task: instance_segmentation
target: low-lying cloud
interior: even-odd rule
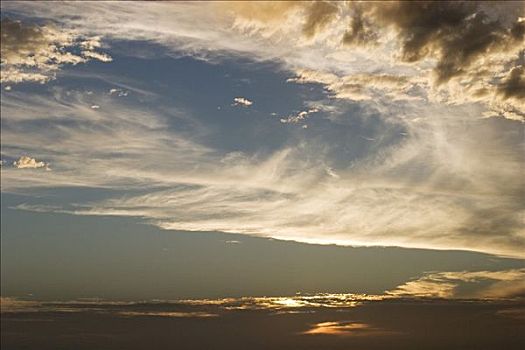
[[[413,281],[409,281],[393,290],[386,293],[389,295],[403,297],[422,297],[445,298],[475,298],[488,299],[511,298],[525,298],[525,269],[516,269],[514,270],[496,271],[471,271],[449,272],[440,272],[430,273]]]

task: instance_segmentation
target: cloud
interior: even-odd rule
[[[329,1],[314,1],[307,9],[306,20],[303,26],[303,31],[304,35],[308,37],[312,37],[318,32],[328,25],[333,20],[338,11],[338,7],[336,3]]]
[[[240,244],[243,242],[236,240],[227,240],[225,241],[224,242],[224,243],[229,244]]]
[[[82,51],[82,56],[86,58],[90,58],[98,60],[102,62],[110,62],[113,60],[112,59],[109,55],[102,53],[91,51]]]
[[[243,2],[231,2],[219,5],[219,9],[226,9],[226,11],[233,13],[239,28],[254,28],[269,35],[275,32],[278,28],[284,27],[286,22],[295,20],[298,16],[304,18],[301,22],[301,34],[308,38],[311,38],[328,26],[331,22],[335,20],[340,8],[337,3],[330,1],[314,1],[310,2],[302,1],[262,1],[257,3]]]
[[[398,1],[386,3],[375,3],[368,6],[356,6],[355,30],[351,29],[347,40],[367,45],[368,41],[353,39],[366,33],[363,25],[359,25],[360,10],[364,8],[373,34],[368,40],[373,41],[376,35],[385,36],[389,29],[394,29],[397,34],[396,39],[400,48],[398,55],[399,61],[414,64],[431,64],[433,78],[426,88],[429,98],[452,104],[459,104],[479,102],[485,103],[495,114],[511,119],[525,120],[525,116],[522,112],[524,97],[520,95],[522,75],[518,58],[525,50],[524,32],[525,24],[521,16],[525,9],[523,3],[516,2],[500,3],[493,8],[481,2],[458,2],[452,1],[430,2],[415,2]]]
[[[523,38],[525,23],[520,15],[524,13],[523,3],[501,3],[489,8],[482,2],[417,2],[393,1],[386,3],[352,3],[347,4],[318,2],[311,5],[304,3],[288,7],[279,14],[275,13],[273,19],[258,20],[259,31],[280,43],[284,43],[282,36],[287,34],[292,36],[303,35],[307,41],[316,34],[326,39],[340,35],[340,40],[352,53],[348,54],[337,46],[337,41],[328,39],[323,43],[317,41],[311,45],[298,37],[297,51],[306,48],[325,52],[330,49],[336,53],[323,58],[328,60],[314,69],[315,73],[336,75],[328,87],[339,98],[346,98],[358,101],[378,98],[370,93],[370,82],[380,80],[391,73],[383,72],[375,66],[368,79],[360,79],[341,67],[353,67],[342,58],[348,59],[357,52],[362,53],[368,51],[372,54],[362,58],[374,62],[373,56],[380,57],[392,67],[417,67],[417,76],[404,76],[411,83],[407,86],[381,84],[381,93],[396,100],[416,98],[430,99],[449,104],[484,103],[490,110],[491,115],[524,121],[522,96],[505,93],[511,85],[520,90],[520,81],[518,56],[524,52],[525,46]],[[298,64],[296,54],[284,60],[300,73],[313,63],[302,61]],[[347,20],[350,24],[343,30],[338,26]],[[334,57],[338,62],[331,67],[329,61]],[[295,33],[293,26],[299,26],[301,30]],[[328,12],[313,10],[318,7]],[[304,57],[310,57],[311,53],[305,52]],[[317,82],[327,84],[323,79]],[[338,21],[333,20],[336,16],[340,17]],[[513,80],[509,79],[513,70]],[[273,21],[280,17],[280,22]]]
[[[358,6],[354,6],[354,11],[352,15],[351,23],[348,29],[345,33],[342,39],[342,42],[347,45],[375,45],[378,35],[371,27],[371,25],[366,19],[362,8]]]
[[[122,311],[122,312],[115,313],[120,316],[131,317],[156,317],[179,318],[201,318],[218,317],[219,315],[217,314],[201,312],[171,312],[165,311],[167,312],[159,311],[155,312],[143,311]]]
[[[401,100],[410,100],[421,99],[421,96],[414,95],[411,91],[415,86],[423,84],[420,79],[404,76],[400,76],[385,74],[371,74],[365,73],[340,76],[330,73],[326,73],[310,70],[299,70],[296,77],[288,79],[288,82],[303,83],[321,83],[326,85],[326,89],[330,92],[332,97],[357,101],[371,100],[380,96],[391,98],[396,101]]]
[[[369,325],[370,324],[355,322],[344,322],[339,321],[335,322],[323,322],[313,325],[312,328],[302,333],[306,335],[330,335],[334,336],[357,337],[372,337],[394,335],[398,334],[398,332],[389,331]]]
[[[50,170],[49,166],[50,165],[42,161],[38,161],[34,158],[32,158],[28,156],[21,156],[18,160],[13,162],[13,166],[18,169],[32,169],[45,168],[46,170]]]
[[[126,317],[160,317],[177,318],[194,317],[198,318],[205,317],[218,317],[220,312],[235,310],[265,310],[274,311],[276,315],[283,312],[303,309],[322,308],[354,308],[363,302],[384,300],[384,296],[359,294],[340,294],[320,293],[316,294],[287,296],[224,298],[216,299],[181,299],[177,300],[129,301],[116,301],[94,298],[66,301],[36,301],[2,297],[1,299],[2,313],[7,312],[72,312],[93,311],[99,313],[113,314]],[[161,311],[164,307],[168,311]]]
[[[512,101],[504,107],[493,101],[494,95],[505,101],[510,95],[498,92],[504,89],[506,83],[500,78],[515,67],[516,58],[525,48],[524,40],[525,24],[523,18],[524,4],[517,2],[499,3],[490,8],[482,2],[428,1],[409,2],[403,1],[394,1],[386,3],[352,3],[322,2],[287,4],[276,6],[267,4],[251,5],[251,10],[257,14],[256,8],[266,15],[247,15],[247,8],[242,5],[232,5],[235,14],[246,21],[255,21],[262,35],[283,42],[282,35],[302,35],[307,39],[320,34],[333,36],[341,35],[339,39],[353,51],[363,47],[377,46],[376,50],[390,51],[396,59],[384,59],[395,65],[401,66],[406,63],[420,66],[419,74],[429,79],[424,87],[432,95],[431,89],[440,89],[441,94],[445,93],[450,103],[466,103],[470,100],[482,101],[491,107],[496,113],[506,117],[508,108],[517,109]],[[367,89],[366,82],[358,81],[347,87],[347,93],[338,95],[356,100],[368,95],[362,91]],[[305,46],[323,51],[327,48],[309,46],[298,37],[298,50]],[[341,51],[334,40],[326,40],[333,51]],[[339,29],[339,23],[349,22],[348,28]],[[457,89],[463,90],[462,99],[456,98]],[[456,80],[450,89],[445,84],[452,80]],[[480,91],[486,91],[487,98],[480,98]],[[331,73],[338,70],[341,76],[341,69],[334,68]],[[318,41],[314,46],[323,46]],[[325,62],[322,71],[327,71]],[[375,71],[374,75],[385,74]],[[296,34],[294,26],[300,29]]]
[[[471,249],[493,253],[523,256],[525,240],[523,225],[523,127],[515,120],[524,120],[521,95],[522,71],[519,10],[523,3],[494,3],[490,10],[482,3],[351,3],[337,2],[315,6],[331,8],[321,21],[307,19],[315,4],[310,2],[158,3],[128,5],[119,2],[89,3],[73,2],[54,7],[44,2],[2,2],[2,9],[24,15],[38,14],[83,35],[95,34],[99,37],[79,46],[80,50],[98,47],[101,39],[139,40],[162,46],[175,55],[184,54],[214,62],[246,56],[254,64],[273,60],[294,83],[323,85],[326,97],[315,104],[326,132],[291,138],[286,145],[269,154],[229,153],[209,146],[198,136],[213,132],[189,117],[183,120],[199,125],[194,134],[179,132],[168,124],[173,115],[154,105],[123,106],[116,98],[96,100],[56,92],[56,96],[24,95],[15,91],[2,96],[2,156],[18,157],[20,149],[38,153],[62,169],[38,176],[2,167],[3,189],[74,185],[129,189],[128,195],[97,202],[81,203],[71,212],[94,215],[136,215],[167,229],[198,230],[220,230],[325,244],[396,245],[410,247]],[[25,122],[52,120],[45,133],[22,128]],[[308,109],[282,119],[304,123]],[[58,134],[67,154],[51,147]],[[97,104],[105,107],[95,111],[88,107]]]
[[[525,320],[525,308],[518,308],[516,309],[506,309],[500,310],[495,314],[497,315],[516,319],[521,320]]]
[[[128,96],[129,92],[130,91],[125,91],[121,89],[115,88],[111,88],[109,91],[109,95],[115,95],[119,97],[123,97]]]
[[[2,69],[1,82],[6,83],[35,82],[44,83],[54,78],[56,73],[62,65],[67,64],[74,65],[87,62],[90,58],[106,62],[112,61],[107,55],[92,50],[100,45],[96,38],[85,38],[70,30],[61,29],[53,25],[46,25],[40,26],[33,24],[26,24],[5,18],[1,20],[1,33],[2,37],[1,46],[1,65]],[[79,47],[85,47],[79,55],[73,52]]]
[[[303,111],[298,112],[297,114],[293,114],[281,119],[280,120],[281,123],[290,124],[296,124],[305,120],[310,114],[319,112],[319,109],[315,108],[311,108],[311,109]]]
[[[283,1],[279,2],[269,1],[262,1],[258,3],[246,2],[229,2],[219,5],[228,12],[232,12],[234,15],[245,19],[262,23],[273,23],[282,21],[283,17],[287,16],[291,10],[294,10],[303,6],[300,2],[290,1]]]
[[[502,96],[505,99],[512,98],[523,101],[525,100],[525,70],[523,66],[518,66],[512,68],[502,82],[498,87],[498,94]]]
[[[490,54],[516,50],[515,46],[520,46],[523,34],[519,29],[523,25],[519,21],[519,12],[514,14],[514,21],[508,28],[497,18],[493,18],[475,3],[450,1],[434,2],[413,2],[399,1],[374,5],[371,13],[380,25],[392,26],[398,31],[401,44],[401,59],[408,62],[415,62],[430,56],[438,57],[435,71],[438,84],[445,82],[452,78],[468,71],[471,65]],[[508,10],[514,10],[512,4]]]
[[[232,106],[239,106],[248,107],[252,105],[254,103],[246,98],[242,97],[237,97],[235,98],[234,99],[234,104],[233,102]]]
[[[279,59],[285,67],[293,71],[313,70],[322,73],[334,74],[340,78],[357,74],[404,76],[418,87],[409,92],[384,86],[387,96],[421,98],[448,104],[484,103],[492,115],[525,121],[522,108],[515,98],[508,98],[497,90],[503,79],[517,63],[518,55],[524,50],[523,31],[523,4],[519,2],[501,2],[489,7],[484,2],[395,2],[381,3],[323,2],[242,2],[199,4],[187,3],[181,4],[159,3],[146,7],[137,4],[130,10],[117,3],[97,4],[73,4],[59,8],[54,8],[41,4],[3,4],[6,10],[24,13],[35,12],[64,23],[80,32],[99,33],[95,38],[108,37],[129,40],[150,40],[207,60],[220,60],[222,53],[247,56],[256,60]],[[344,93],[338,95],[354,99],[371,98],[365,81],[357,81],[347,86]],[[153,16],[147,17],[137,15],[145,11]],[[94,21],[90,13],[97,13],[99,19]],[[72,19],[69,14],[74,12],[80,14]],[[177,18],[177,27],[173,26],[173,18]]]
[[[34,311],[38,310],[41,305],[41,303],[34,301],[29,301],[6,297],[0,297],[0,303],[1,313]]]
[[[397,296],[451,298],[521,298],[525,297],[525,269],[513,269],[515,270],[493,271],[476,271],[442,272],[430,273],[413,281],[409,281],[391,291],[386,292],[389,295]],[[465,288],[470,284],[470,289]]]
[[[29,154],[36,152],[56,165],[54,171],[35,174],[2,167],[2,187],[4,191],[45,186],[86,186],[126,190],[127,196],[115,194],[104,200],[87,202],[81,200],[61,210],[80,215],[110,215],[137,216],[166,229],[233,232],[314,243],[354,245],[398,245],[408,247],[471,249],[494,253],[522,256],[524,244],[521,217],[524,208],[519,195],[523,190],[520,149],[513,146],[520,142],[522,135],[512,122],[472,118],[462,110],[444,115],[442,110],[425,107],[417,111],[403,111],[403,129],[369,115],[343,110],[339,116],[331,116],[334,129],[360,129],[342,139],[322,134],[313,139],[300,139],[268,154],[223,151],[204,146],[194,135],[210,135],[210,130],[186,117],[185,121],[195,123],[194,133],[188,135],[167,126],[177,112],[155,108],[156,103],[127,105],[126,100],[107,97],[107,89],[88,95],[78,92],[56,90],[53,99],[35,94],[3,96],[2,105],[2,158],[11,157],[22,148]],[[349,162],[345,152],[342,161],[333,158],[328,151],[342,142],[348,142],[348,148],[365,148],[366,152]],[[19,127],[43,119],[50,121],[45,133]],[[380,145],[404,129],[405,135],[393,144]],[[52,145],[58,137],[67,153],[59,151]],[[93,102],[105,107],[95,111],[90,108]],[[319,119],[328,116],[321,109]],[[363,137],[373,138],[374,142],[366,141]],[[445,120],[455,121],[450,126]]]
[[[334,178],[340,178],[340,177],[332,168],[328,167],[326,169],[326,173],[330,176]]]

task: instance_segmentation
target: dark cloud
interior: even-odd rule
[[[448,300],[406,298],[389,301],[380,300],[361,303],[350,300],[342,306],[337,304],[313,306],[295,304],[296,296],[281,300],[285,303],[279,310],[253,309],[242,299],[229,308],[216,304],[222,300],[197,300],[193,302],[175,301],[109,302],[104,300],[61,302],[41,302],[30,309],[16,309],[2,313],[2,347],[10,349],[19,349],[23,343],[27,349],[154,349],[159,350],[176,348],[183,349],[250,350],[285,349],[303,350],[310,349],[334,350],[339,349],[396,350],[419,349],[461,349],[468,348],[480,350],[507,349],[522,349],[525,339],[523,324],[525,309],[523,300],[508,301]],[[14,299],[9,302],[23,305],[24,301]],[[270,298],[259,298],[262,303]]]
[[[509,98],[525,99],[525,70],[523,66],[518,66],[513,68],[512,68],[507,77],[502,82],[498,87],[498,94],[506,99]]]
[[[373,15],[380,25],[394,26],[401,38],[401,59],[407,62],[415,62],[427,57],[436,57],[438,61],[435,68],[436,80],[438,84],[449,80],[466,72],[471,65],[480,57],[490,52],[501,52],[506,50],[523,38],[523,25],[519,22],[514,22],[511,27],[506,27],[504,23],[497,18],[492,18],[473,2],[402,2],[375,5]]]
[[[525,35],[525,23],[523,22],[516,22],[512,28],[511,27],[510,33],[514,39],[519,40],[523,40]]]
[[[377,39],[377,33],[373,31],[370,25],[364,17],[363,11],[359,8],[356,7],[352,19],[349,29],[345,33],[343,37],[343,43],[349,45],[363,45],[375,43]]]
[[[523,227],[523,218],[522,213],[525,208],[525,204],[518,202],[511,205],[495,207],[484,209],[472,210],[470,217],[466,219],[462,226],[458,231],[460,234],[471,237],[478,240],[484,237],[494,246],[512,246],[519,250],[525,250],[525,242],[522,237]]]
[[[10,60],[20,55],[32,53],[41,46],[47,44],[44,33],[42,31],[39,27],[32,25],[24,25],[20,22],[7,18],[0,21],[1,45],[2,61],[6,60]]]
[[[303,27],[303,33],[308,37],[313,37],[319,30],[323,28],[333,20],[338,11],[338,7],[336,4],[326,1],[315,1],[311,6],[306,9],[306,21]]]

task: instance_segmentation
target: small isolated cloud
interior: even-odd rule
[[[299,113],[290,115],[284,118],[280,119],[281,123],[290,124],[288,123],[295,124],[305,120],[309,115],[309,114],[319,112],[318,108],[314,108],[304,111],[300,111]]]
[[[49,165],[49,164],[42,161],[38,161],[34,158],[32,158],[28,156],[21,156],[18,160],[13,162],[13,166],[16,168],[21,169],[32,169],[45,168],[46,170],[50,170]]]
[[[329,335],[336,336],[359,337],[373,337],[394,334],[396,333],[379,328],[377,328],[365,323],[349,322],[342,322],[338,321],[336,322],[323,322],[313,325],[312,328],[302,333],[306,335]]]
[[[112,58],[105,54],[93,50],[100,46],[100,38],[96,37],[88,38],[82,37],[73,31],[60,28],[50,24],[41,26],[34,24],[26,24],[6,18],[1,20],[1,82],[6,83],[35,82],[44,83],[55,78],[56,73],[63,64],[75,64],[84,63],[92,59],[108,63]],[[79,48],[83,49],[79,54],[75,52]]]
[[[242,97],[238,97],[234,98],[234,104],[233,102],[232,106],[241,106],[248,107],[252,105],[253,103],[253,102],[246,98]]]
[[[224,241],[226,244],[241,244],[241,241],[235,240],[228,240]]]
[[[91,109],[98,109],[101,107],[98,105],[93,105],[92,104]]]
[[[109,95],[115,95],[119,97],[123,97],[128,96],[129,91],[125,91],[121,89],[115,88],[113,88],[109,90]]]

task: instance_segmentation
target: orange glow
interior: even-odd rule
[[[395,332],[382,330],[382,329],[372,327],[368,324],[355,322],[323,322],[316,324],[310,329],[302,333],[308,335],[324,335],[347,336],[369,336],[390,335],[395,334]]]

